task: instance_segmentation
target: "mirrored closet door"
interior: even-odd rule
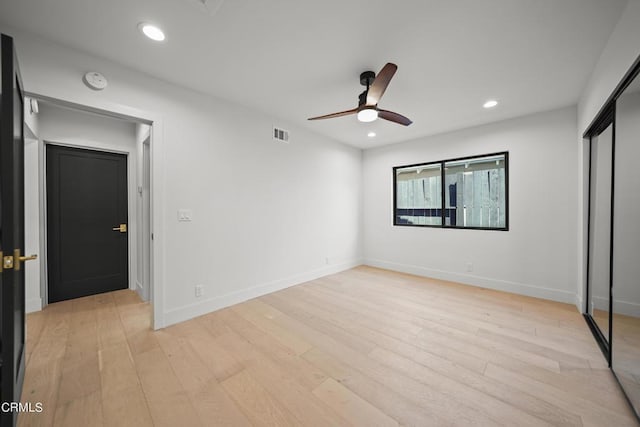
[[[640,413],[640,163],[640,77],[636,77],[622,93],[615,103],[615,131],[614,212],[615,218],[613,230],[612,293],[612,337],[611,366],[634,408],[636,413]]]
[[[616,88],[584,135],[588,154],[588,208],[586,284],[585,319],[634,411],[640,421],[640,75],[640,56]]]

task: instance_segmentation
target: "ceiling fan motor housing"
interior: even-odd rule
[[[375,78],[375,73],[372,71],[366,71],[360,74],[360,81],[361,85],[365,86],[368,88],[373,82]]]
[[[360,74],[360,84],[368,88],[359,95],[359,107],[363,106],[366,102],[367,95],[369,88],[375,79],[375,73],[372,71],[366,71]]]

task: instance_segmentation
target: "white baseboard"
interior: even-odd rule
[[[619,314],[635,317],[640,317],[640,304],[623,301],[617,300],[614,299],[614,313]]]
[[[361,258],[354,260],[324,267],[319,269],[287,278],[274,281],[258,285],[245,289],[233,292],[166,311],[164,314],[164,327],[187,320],[264,295],[307,282],[318,278],[350,269],[362,264]]]
[[[618,314],[635,317],[640,317],[640,304],[626,301],[618,300],[614,300],[614,312]],[[607,298],[601,297],[593,297],[593,302],[596,308],[601,310],[608,311],[609,309],[609,302]],[[579,301],[582,303],[582,300]],[[581,305],[578,307],[582,307]]]
[[[560,302],[572,304],[576,303],[576,294],[571,292],[548,288],[539,287],[521,283],[473,275],[426,268],[421,266],[409,265],[373,259],[365,259],[363,264],[375,267],[412,274],[420,276],[450,281],[491,289]]]
[[[42,299],[40,298],[33,298],[25,301],[25,311],[26,313],[30,313],[40,311],[42,310]]]
[[[594,297],[596,296],[592,297],[593,308],[600,310],[608,311],[609,309],[609,301],[608,297]]]
[[[135,282],[133,286],[133,290],[137,293],[138,293],[139,297],[144,301],[146,301],[144,293],[144,289],[142,284],[137,280],[135,280]]]

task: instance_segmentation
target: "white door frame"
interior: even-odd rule
[[[118,104],[101,102],[101,105],[89,105],[76,103],[70,100],[55,98],[35,93],[24,92],[26,96],[78,110],[126,120],[138,123],[150,125],[150,164],[151,232],[149,245],[150,249],[150,285],[152,309],[152,323],[153,329],[160,329],[164,327],[164,293],[165,263],[163,210],[164,199],[163,117],[154,111],[142,110]],[[47,268],[44,264],[41,268]]]

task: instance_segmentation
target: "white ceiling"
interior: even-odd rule
[[[209,0],[211,14],[199,0],[0,0],[0,22],[114,61],[165,80],[260,110],[346,143],[363,148],[387,144],[545,110],[575,104],[627,0],[233,0]],[[371,69],[376,72],[388,61],[400,66],[379,106],[405,115],[415,122],[408,128],[382,120],[369,124],[360,123],[354,116],[310,122],[306,118],[357,107],[360,72]],[[159,24],[168,35],[164,43],[153,43],[138,33],[137,24],[143,20]],[[500,101],[498,108],[483,110],[482,103],[492,97]],[[369,130],[377,131],[377,138],[366,137]]]

